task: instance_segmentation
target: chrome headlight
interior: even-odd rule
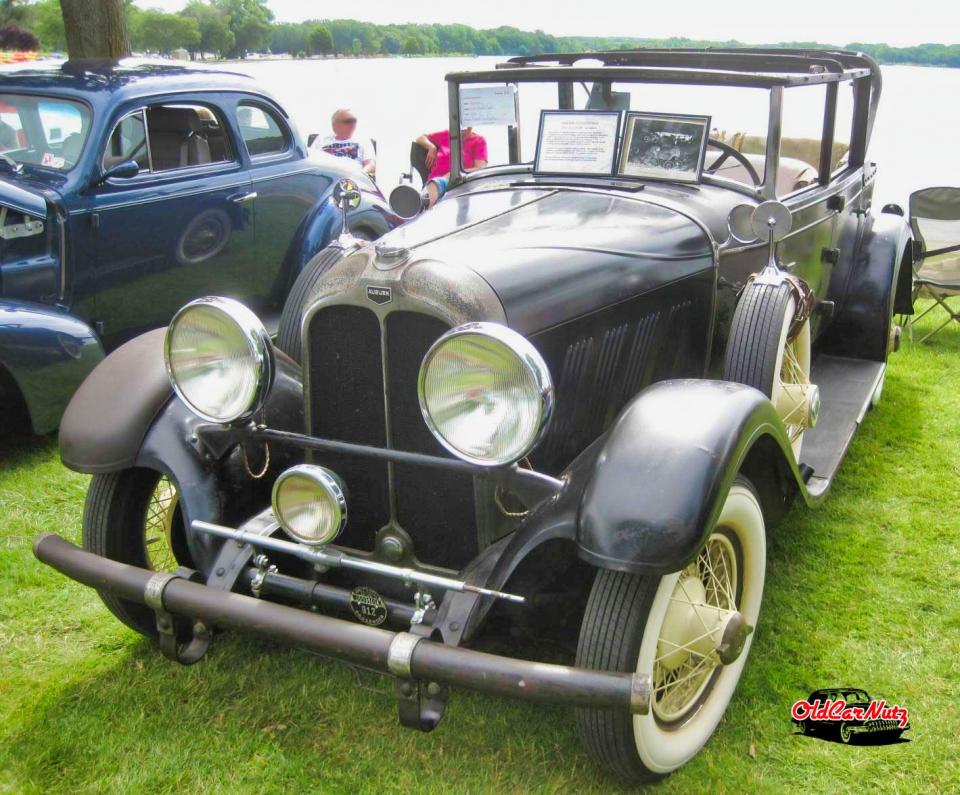
[[[272,503],[275,516],[285,531],[296,540],[309,545],[320,545],[332,542],[344,527],[347,517],[346,500],[339,481],[333,473],[321,466],[302,464],[284,471],[275,482],[272,495]]]
[[[268,334],[255,314],[238,301],[219,297],[207,297],[192,301],[179,310],[171,322],[166,335],[164,352],[167,372],[175,392],[195,413],[208,421],[226,423],[249,417],[262,407],[272,383],[274,371],[274,356]]]
[[[496,466],[515,462],[530,452],[539,441],[549,421],[553,405],[553,385],[546,365],[539,353],[525,337],[502,325],[484,322],[463,325],[449,331],[437,340],[424,357],[418,380],[419,401],[426,424],[441,444],[460,458],[479,465]]]

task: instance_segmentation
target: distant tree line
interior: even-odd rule
[[[448,55],[524,55],[545,53],[627,49],[638,47],[742,47],[742,42],[694,40],[685,38],[651,39],[623,37],[556,37],[540,31],[524,31],[508,26],[480,30],[463,24],[397,24],[383,25],[347,19],[311,20],[299,23],[275,22],[265,0],[191,0],[178,14],[136,7],[131,0],[125,0],[130,40],[133,51],[166,54],[183,49],[193,58],[243,58],[252,53],[288,54],[293,56]],[[44,51],[65,51],[66,42],[59,0],[0,0],[0,25],[11,25],[35,35]],[[908,63],[960,68],[960,45],[928,44],[906,47],[854,42],[842,48],[866,52],[886,64]],[[838,46],[812,42],[790,42],[768,46],[834,48]]]

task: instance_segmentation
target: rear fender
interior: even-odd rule
[[[778,516],[797,489],[807,496],[781,422],[770,400],[751,387],[721,381],[682,380],[661,382],[644,390],[621,412],[600,449],[580,503],[576,540],[579,557],[598,567],[639,574],[662,574],[682,569],[695,558],[717,518],[735,477],[742,470],[758,488],[767,522]]]
[[[340,233],[342,220],[341,212],[331,199],[334,183],[332,181],[311,211],[304,220],[299,231],[292,242],[286,258],[288,271],[292,281],[317,253],[334,241]],[[360,207],[349,212],[348,219],[350,230],[366,238],[375,239],[386,233],[394,225],[389,219],[392,214],[372,182],[362,186],[362,201]]]
[[[81,320],[49,306],[12,300],[0,300],[0,366],[8,372],[20,393],[29,414],[33,432],[43,435],[57,428],[71,395],[104,357],[103,347],[93,329]]]
[[[910,290],[912,275],[912,235],[908,222],[902,216],[891,213],[881,213],[878,217],[868,216],[863,219],[860,234],[850,254],[835,271],[831,292],[836,303],[836,314],[823,340],[823,351],[831,354],[886,362],[893,313],[913,314]]]

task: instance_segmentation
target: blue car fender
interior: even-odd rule
[[[83,321],[53,307],[22,301],[0,299],[0,365],[10,376],[27,408],[34,434],[46,434],[56,429],[71,396],[79,385],[104,357],[104,350],[94,330]]]
[[[376,185],[367,177],[347,168],[343,164],[334,163],[339,167],[339,171],[329,174],[332,178],[318,201],[303,222],[292,242],[287,257],[288,271],[294,279],[316,254],[336,240],[342,230],[342,213],[332,200],[333,188],[338,178],[345,177],[356,180],[361,189],[361,203],[356,209],[349,211],[348,222],[351,232],[364,239],[375,240],[402,222],[394,215]]]

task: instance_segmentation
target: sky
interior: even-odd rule
[[[555,0],[478,0],[469,4],[431,0],[361,0],[352,4],[323,3],[312,0],[267,0],[276,20],[294,22],[318,18],[353,18],[378,23],[464,23],[480,29],[509,25],[525,30],[541,29],[553,35],[617,35],[653,38],[676,36],[705,39],[735,39],[747,43],[772,43],[782,41],[816,41],[840,45],[852,42],[884,42],[901,47],[929,42],[960,43],[960,8],[950,0],[915,0],[907,6],[888,2],[863,3],[850,0],[807,0],[802,3],[767,0],[737,0],[719,3],[707,0],[687,0],[682,4],[629,0],[591,0],[587,2],[559,2]],[[175,11],[185,6],[185,0],[136,0],[137,6]]]

